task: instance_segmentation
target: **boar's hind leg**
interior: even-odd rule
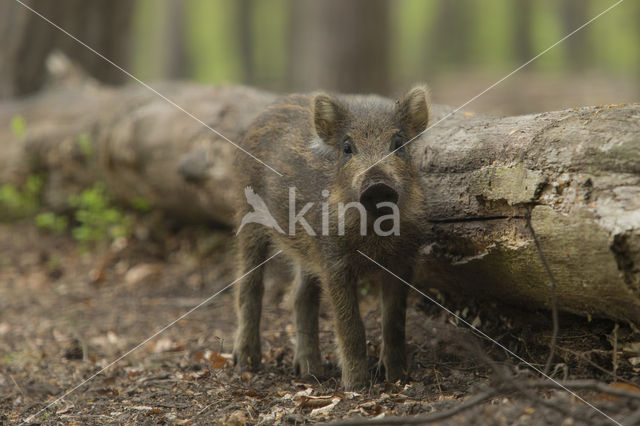
[[[348,390],[355,390],[365,387],[368,381],[368,372],[366,356],[366,350],[365,329],[359,312],[357,292],[357,280],[355,275],[345,270],[338,270],[334,270],[328,278],[327,287],[333,307],[335,327],[337,334],[342,375],[342,384]]]
[[[386,381],[394,382],[405,378],[406,374],[405,324],[406,320],[406,311],[408,287],[403,283],[394,277],[390,276],[386,276],[380,281],[381,291],[382,331],[383,339],[381,353],[379,363],[379,367],[384,367]],[[410,275],[406,273],[401,275],[405,279]]]
[[[236,285],[236,308],[238,319],[238,327],[234,345],[233,355],[234,363],[241,371],[248,370],[257,370],[261,362],[260,335],[260,322],[262,299],[264,291],[263,280],[263,267],[259,267],[240,280]],[[244,274],[264,262],[268,253],[268,242],[265,236],[245,229],[238,237],[239,261],[239,275]]]
[[[296,342],[294,362],[296,373],[302,376],[321,376],[323,372],[319,346],[318,325],[318,316],[320,292],[320,283],[318,278],[305,272],[298,266],[296,267],[295,288],[295,300],[294,304],[296,328]]]

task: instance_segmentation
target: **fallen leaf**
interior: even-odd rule
[[[134,409],[132,410],[143,411],[148,411],[153,410],[153,407],[147,406],[135,406],[130,408]]]
[[[219,354],[217,353],[212,353],[210,356],[209,361],[211,368],[216,369],[220,369],[224,367],[227,361],[227,359]]]
[[[233,412],[225,419],[225,424],[232,425],[243,425],[248,424],[249,420],[244,410],[237,410]]]
[[[151,350],[155,353],[170,352],[179,351],[184,349],[184,344],[175,342],[168,338],[159,338],[153,345]]]
[[[618,382],[609,384],[609,388],[617,390],[631,392],[636,392],[640,393],[640,389],[637,386],[626,383]],[[621,397],[603,392],[599,398],[600,400],[617,401]]]
[[[254,389],[248,389],[244,394],[245,396],[253,398],[264,398],[265,396],[265,394],[259,392]]]
[[[310,413],[311,416],[327,415],[327,414],[334,409],[341,400],[341,398],[337,397],[336,397],[332,399],[330,404],[320,408],[313,409]]]
[[[61,414],[65,414],[71,411],[72,408],[74,408],[74,405],[70,403],[67,403],[67,404],[56,411],[56,414],[61,415]]]
[[[629,363],[634,367],[636,367],[640,365],[640,357],[631,357],[629,358],[628,359]]]
[[[159,269],[157,265],[142,263],[144,264],[139,264],[129,269],[125,275],[124,280],[128,285],[136,285],[157,274]]]
[[[324,396],[305,396],[300,397],[297,402],[299,408],[315,408],[324,407],[332,403],[335,398],[340,398],[334,395]]]
[[[209,370],[202,370],[202,371],[191,373],[190,377],[192,381],[193,380],[196,381],[201,379],[210,377],[211,374]]]
[[[294,402],[299,403],[299,401],[303,399],[302,398],[310,396],[314,389],[310,388],[305,388],[305,389],[298,392],[290,398],[294,401]]]

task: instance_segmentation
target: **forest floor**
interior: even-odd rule
[[[640,399],[634,397],[639,372],[620,366],[614,379],[601,370],[611,368],[611,347],[605,336],[615,324],[594,321],[587,327],[562,327],[558,345],[575,356],[557,357],[556,379],[594,379],[617,383],[614,387],[632,397],[618,397],[599,391],[581,389],[573,396],[563,390],[528,386],[532,380],[540,384],[543,380],[496,346],[481,340],[414,293],[410,299],[407,327],[410,377],[403,383],[386,383],[375,376],[375,364],[380,345],[379,314],[375,289],[363,288],[362,309],[367,329],[372,378],[370,387],[357,393],[341,391],[331,323],[325,300],[322,304],[321,345],[328,372],[323,378],[299,379],[293,373],[293,331],[289,297],[283,294],[280,275],[275,274],[267,288],[262,324],[263,368],[260,372],[238,374],[229,361],[235,322],[231,290],[225,291],[178,321],[179,317],[234,281],[233,236],[226,231],[213,231],[197,227],[161,231],[138,228],[135,238],[105,246],[82,248],[69,236],[44,234],[28,223],[0,224],[0,424],[25,422],[36,424],[291,424],[315,422],[379,421],[388,423],[400,415],[405,423],[419,415],[443,415],[436,425],[553,425],[616,424],[576,395],[617,421],[635,425]],[[549,329],[545,329],[547,344],[537,344],[525,325],[515,325],[496,313],[483,330],[525,358],[542,364],[548,352]],[[148,338],[168,325],[156,338]],[[472,403],[477,396],[488,396]]]

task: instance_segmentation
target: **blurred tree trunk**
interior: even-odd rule
[[[438,3],[436,20],[426,45],[429,46],[428,62],[425,66],[427,71],[433,72],[441,68],[441,64],[446,64],[452,66],[463,65],[469,62],[472,46],[471,36],[473,4],[468,1],[439,0]]]
[[[289,81],[293,91],[306,91],[319,89],[359,93],[368,93],[372,92],[386,94],[389,90],[389,44],[390,34],[389,3],[385,0],[328,0],[324,1],[304,0],[291,1],[290,46]]]
[[[124,74],[66,35],[15,1],[1,1],[0,6],[0,32],[3,42],[3,47],[0,51],[0,97],[8,97],[26,94],[36,91],[43,85],[45,77],[45,62],[48,55],[54,48],[59,48],[92,76],[105,83],[116,84],[124,82],[126,78]],[[129,0],[72,0],[42,1],[25,0],[25,3],[82,41],[121,66],[127,67],[129,54],[128,49],[131,11],[133,3]]]
[[[637,94],[637,98],[640,98],[640,50],[636,49],[636,61],[637,59],[636,68],[636,77],[637,89],[638,93]],[[636,25],[636,30],[637,38],[636,45],[640,47],[640,25]],[[636,17],[637,21],[635,22],[640,22],[640,3],[636,5]]]
[[[45,73],[45,60],[53,45],[52,29],[50,25],[15,1],[1,1],[0,6],[0,37],[4,46],[0,50],[0,98],[5,98],[32,92],[41,87],[44,81]],[[53,2],[40,3],[38,9],[42,14],[50,16],[53,12],[54,6]],[[29,5],[33,6],[34,1],[26,1]]]
[[[166,53],[163,58],[164,66],[163,76],[169,79],[183,79],[187,77],[188,61],[188,56],[186,51],[185,24],[185,3],[181,0],[169,0],[167,19],[167,27],[165,31],[166,43]]]
[[[237,0],[237,25],[236,25],[239,41],[240,53],[239,51],[243,75],[243,81],[247,84],[254,84],[256,80],[255,75],[253,55],[253,28],[252,24],[253,0]]]
[[[532,0],[520,0],[511,4],[513,15],[514,32],[513,51],[514,57],[518,63],[523,63],[529,60],[534,56],[533,51],[531,35],[532,31],[531,25],[532,7]]]
[[[564,0],[559,3],[563,28],[563,35],[571,33],[579,27],[587,22],[589,18],[588,11],[590,2],[587,0]],[[565,49],[568,67],[575,70],[583,68],[588,63],[588,53],[591,49],[587,35],[588,31],[582,30],[574,34],[565,41]]]

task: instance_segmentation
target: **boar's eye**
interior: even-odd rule
[[[343,140],[343,152],[345,155],[349,155],[353,154],[353,144],[351,139],[349,136],[345,136]]]
[[[404,152],[404,144],[406,143],[406,139],[403,133],[399,132],[395,134],[394,134],[392,138],[392,145],[391,147],[392,151],[395,151],[399,154],[403,152]]]

